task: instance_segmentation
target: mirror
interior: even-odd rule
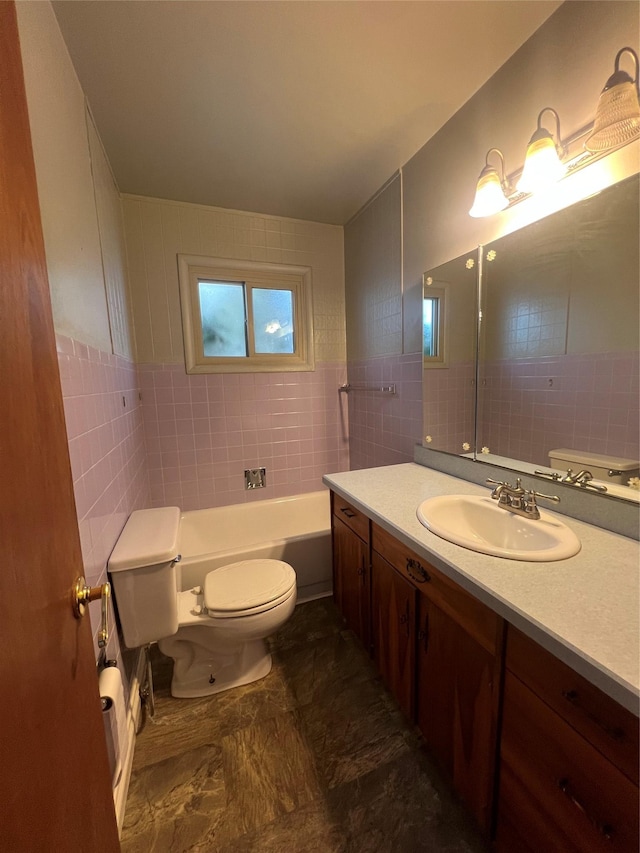
[[[471,452],[475,445],[476,370],[477,348],[477,250],[448,262],[423,276],[423,443],[430,448],[453,453]]]
[[[449,369],[438,373],[451,376],[435,383],[426,363],[423,374],[424,446],[452,453],[476,453],[475,458],[518,470],[550,470],[549,450],[565,448],[634,460],[640,459],[638,374],[639,260],[639,178],[638,174],[595,195],[483,247],[477,366],[450,363]],[[447,300],[457,291],[465,295],[451,299],[448,326],[468,332],[476,313],[470,285],[460,271],[471,254],[425,274],[425,280],[450,280]],[[469,421],[470,397],[476,409],[475,440],[462,437],[474,433]],[[626,488],[609,490],[635,497],[639,494]],[[443,407],[456,423],[442,418]],[[476,366],[478,387],[476,397],[473,381]],[[465,373],[464,386],[457,373]]]

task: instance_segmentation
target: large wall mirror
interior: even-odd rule
[[[466,344],[451,351],[447,369],[433,370],[426,359],[423,374],[424,427],[423,443],[432,449],[461,454],[517,470],[551,470],[550,452],[563,449],[638,462],[640,456],[639,339],[640,298],[639,275],[639,175],[634,176],[589,198],[425,274],[424,294],[428,298],[429,282],[447,281],[446,302],[449,344],[458,333]],[[607,493],[638,499],[638,492],[626,489],[627,476],[622,476],[625,488],[615,488],[613,478]]]

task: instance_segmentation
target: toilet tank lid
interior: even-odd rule
[[[549,451],[549,458],[587,465],[590,464],[602,468],[614,469],[624,471],[629,471],[637,469],[640,465],[639,461],[618,457],[566,448],[560,448]]]
[[[164,507],[152,509],[138,510],[132,513],[125,525],[109,559],[108,566],[109,572],[116,572],[169,562],[177,556],[181,511],[179,507]]]

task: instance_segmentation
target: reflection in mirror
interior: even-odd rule
[[[580,461],[585,458],[607,486],[607,495],[640,499],[640,492],[625,485],[637,472],[640,457],[639,330],[639,175],[634,176],[593,196],[483,247],[482,328],[478,345],[478,413],[475,417],[476,289],[477,265],[471,252],[424,274],[424,288],[448,283],[447,327],[451,338],[446,370],[430,370],[430,360],[424,359],[423,383],[424,445],[431,449],[472,456],[477,447],[477,459],[520,471],[580,471],[588,466]],[[548,456],[553,450],[575,451],[567,454]],[[614,469],[603,465],[611,459],[619,463]],[[609,470],[622,472],[610,479]]]
[[[486,446],[494,456],[521,461],[542,470],[595,469],[593,473],[611,486],[638,476],[639,444],[638,342],[639,294],[639,196],[637,175],[594,196],[485,246],[482,286],[482,329],[479,349],[477,447]],[[622,473],[609,477],[609,470],[618,470]]]
[[[446,338],[445,329],[447,285],[441,286],[436,285],[432,281],[426,281],[425,293],[423,300],[423,356],[425,367],[446,365]]]
[[[476,294],[477,253],[473,251],[424,274],[423,279],[423,418],[424,431],[423,443],[430,448],[453,453],[462,453],[473,448],[475,431],[475,383],[477,339],[476,330],[477,299]]]

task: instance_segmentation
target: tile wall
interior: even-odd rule
[[[349,469],[349,461],[346,414],[338,387],[347,380],[345,363],[322,362],[311,372],[187,375],[182,364],[141,364],[139,368],[152,505],[177,505],[187,510],[279,497],[322,489],[321,475]],[[246,491],[244,487],[244,469],[258,467],[267,468],[267,488]]]
[[[346,359],[343,231],[341,227],[278,217],[163,200],[123,195],[123,205],[127,258],[136,349],[136,361],[141,364],[185,364],[178,277],[177,255],[182,253],[214,258],[224,258],[309,266],[312,272],[315,362],[337,362]]]
[[[406,355],[387,356],[348,362],[349,383],[357,387],[348,394],[348,415],[350,442],[350,469],[360,469],[413,461],[414,445],[420,441],[422,430],[422,357],[420,353]],[[396,394],[392,395],[379,391],[380,387],[395,383]],[[346,404],[346,395],[341,395],[343,399],[342,406]]]
[[[491,362],[485,365],[481,376],[478,443],[489,447],[491,452],[541,465],[547,462],[549,449],[565,447],[616,456],[636,460],[640,459],[639,416],[637,405],[640,378],[637,353],[603,353]]]
[[[64,336],[56,335],[57,347],[74,490],[84,566],[85,579],[92,587],[105,582],[107,560],[129,514],[133,511],[150,505],[141,409],[135,365],[131,361],[99,350]],[[95,601],[90,609],[96,656],[98,656],[97,635],[100,625],[100,603]],[[113,630],[107,651],[110,658],[120,659],[117,635]]]
[[[423,384],[423,415],[422,428],[424,432],[421,438],[425,445],[434,449],[459,454],[470,450],[462,445],[469,444],[473,449],[475,429],[475,362],[453,364],[445,369],[426,369]]]

